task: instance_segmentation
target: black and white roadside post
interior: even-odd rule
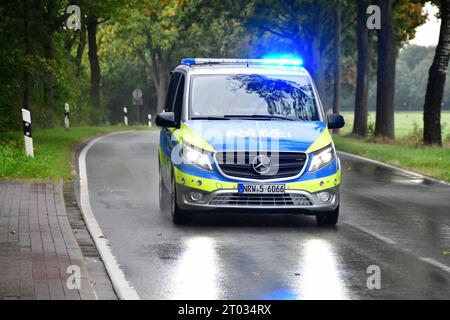
[[[70,107],[68,103],[65,103],[64,112],[64,124],[65,130],[69,130],[70,124],[70,116],[69,118]]]
[[[148,114],[148,126],[151,127],[152,127],[152,125],[151,118],[152,120],[151,114]]]
[[[25,152],[26,156],[34,157],[33,142],[32,138],[31,121],[31,116],[29,111],[25,109],[22,109],[23,127],[24,136],[25,144]]]
[[[128,126],[128,120],[127,111],[127,107],[124,106],[123,108],[124,124],[126,126]]]
[[[143,96],[141,89],[134,89],[132,93],[132,99],[133,105],[136,105],[137,109],[137,124],[139,124],[139,108],[143,103],[142,95]]]

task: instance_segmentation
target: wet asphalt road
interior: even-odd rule
[[[341,217],[338,226],[330,228],[316,227],[315,218],[306,216],[254,214],[232,215],[196,215],[191,226],[176,226],[172,224],[169,212],[161,212],[158,207],[158,176],[157,151],[159,132],[130,132],[109,136],[96,143],[87,154],[87,168],[91,206],[98,223],[109,240],[112,250],[127,278],[143,299],[356,299],[400,298],[450,299],[450,257],[443,252],[450,251],[450,186],[424,179],[358,159],[342,155]],[[366,283],[369,276],[366,269],[372,265],[379,266],[381,273],[381,289],[368,289]]]

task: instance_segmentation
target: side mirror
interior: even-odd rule
[[[328,128],[331,129],[338,129],[344,127],[345,123],[345,121],[343,117],[341,115],[337,114],[329,114],[327,115],[328,121]]]
[[[173,112],[163,112],[156,115],[155,121],[156,125],[161,127],[170,128],[176,127],[175,116]]]

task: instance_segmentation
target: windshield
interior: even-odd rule
[[[245,118],[280,119],[310,121],[319,121],[320,118],[312,86],[308,77],[299,75],[272,75],[250,74],[235,74],[231,75],[196,75],[192,77],[190,106],[190,119],[215,118]]]

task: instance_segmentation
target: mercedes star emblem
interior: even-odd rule
[[[260,174],[265,174],[269,172],[271,167],[271,161],[269,157],[265,155],[258,155],[253,159],[252,164],[254,171]]]

